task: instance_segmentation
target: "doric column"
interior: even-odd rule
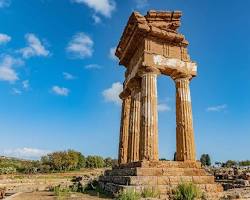
[[[125,96],[127,97],[122,97],[123,102],[122,105],[121,119],[120,128],[120,136],[119,145],[118,162],[119,164],[123,164],[127,163],[128,155],[128,141],[129,125],[130,107],[131,98],[130,95]]]
[[[129,129],[128,149],[128,162],[134,162],[139,161],[139,149],[140,129],[140,118],[141,98],[141,91],[140,84],[137,82],[132,86],[131,91],[131,97],[130,110]]]
[[[189,77],[184,77],[186,78],[177,78],[175,79],[176,87],[176,139],[177,157],[177,161],[195,161],[196,159],[195,150],[194,135],[192,117],[192,111],[191,100],[189,82],[190,84]]]
[[[141,85],[142,89],[141,100],[142,104],[141,111],[141,124],[140,147],[140,160],[158,160],[158,122],[157,99],[157,73],[152,71],[148,71],[150,72],[145,72],[141,74],[142,80]]]

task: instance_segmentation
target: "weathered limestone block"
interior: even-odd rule
[[[130,185],[149,185],[156,186],[158,181],[158,177],[156,176],[133,176],[135,177],[131,177],[130,180]]]
[[[187,161],[183,162],[173,161],[142,161],[138,163],[134,163],[137,164],[133,167],[148,167],[165,168],[173,168],[171,167],[180,168],[202,168],[201,165],[201,163],[196,161]]]
[[[155,167],[147,167],[121,168],[116,168],[105,173],[104,177],[100,177],[101,182],[106,184],[111,183],[113,188],[117,186],[117,188],[128,189],[128,188],[133,189],[140,191],[144,189],[142,188],[153,187],[159,189],[162,194],[166,196],[166,192],[172,191],[178,184],[185,182],[192,182],[202,189],[203,191],[211,193],[217,193],[223,190],[222,186],[215,183],[214,177],[208,174],[204,169],[200,167],[200,163],[189,165],[186,164],[189,162],[157,161],[161,167],[156,167],[156,161],[154,164]],[[151,163],[149,162],[137,162],[137,164],[141,163]],[[166,167],[162,167],[163,162]],[[172,163],[176,163],[175,165]]]
[[[137,172],[136,173],[136,168],[123,168],[125,169],[120,169],[106,170],[105,172],[105,176],[135,176]]]
[[[196,184],[213,184],[215,181],[214,176],[193,176],[192,178],[192,182]]]

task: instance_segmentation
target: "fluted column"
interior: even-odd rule
[[[123,101],[122,106],[121,118],[120,129],[120,136],[119,145],[118,162],[119,164],[123,164],[127,163],[128,155],[128,141],[129,125],[130,107],[131,98],[128,94],[128,96],[122,98]]]
[[[129,129],[128,149],[128,162],[135,162],[139,160],[139,149],[140,129],[140,119],[141,95],[140,86],[138,83],[132,87],[131,90],[131,97],[130,110]]]
[[[146,72],[142,74],[142,80],[141,84],[142,90],[141,99],[142,97],[141,103],[142,101],[141,114],[141,125],[140,148],[140,160],[158,160],[158,122],[157,99],[157,73],[155,72]]]
[[[187,78],[179,78],[175,79],[176,87],[176,139],[177,157],[177,161],[196,161],[195,148],[194,135],[193,126],[192,111],[191,100],[189,82],[190,84],[189,77],[185,77]]]

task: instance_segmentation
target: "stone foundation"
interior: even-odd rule
[[[201,166],[200,162],[185,162],[163,161],[145,161],[143,162],[136,162],[122,165],[118,167],[115,167],[111,170],[107,170],[104,175],[99,178],[100,185],[105,191],[115,195],[119,193],[119,191],[131,189],[140,192],[147,188],[152,188],[160,192],[162,199],[168,199],[169,196],[179,183],[186,182],[192,182],[197,185],[200,189],[206,193],[208,197],[214,197],[212,199],[216,199],[217,194],[218,194],[224,190],[221,185],[215,183],[214,176],[208,174]]]

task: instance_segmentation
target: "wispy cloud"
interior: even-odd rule
[[[114,82],[116,83],[113,83],[111,87],[107,89],[106,89],[102,92],[103,98],[104,96],[105,101],[110,102],[112,102],[118,105],[122,104],[121,103],[121,99],[119,98],[119,94],[121,93],[123,89],[123,85],[119,82]]]
[[[10,92],[14,95],[21,95],[22,93],[22,91],[16,88],[12,88],[12,92]]]
[[[117,60],[118,59],[115,54],[116,48],[117,47],[112,47],[111,49],[110,47],[109,54],[109,58],[113,60]]]
[[[36,35],[32,33],[29,33],[25,35],[25,38],[27,43],[27,47],[20,49],[19,52],[21,52],[23,57],[27,59],[28,58],[35,56],[41,56],[45,57],[49,56],[50,52],[46,49],[44,45],[41,41]]]
[[[1,59],[0,64],[0,81],[7,81],[11,83],[12,83],[18,80],[19,78],[17,73],[14,68],[15,67],[23,65],[24,63],[21,59],[17,59],[9,55],[2,55],[0,59]]]
[[[94,19],[95,24],[97,24],[101,23],[101,18],[98,16],[94,14],[93,16],[92,14],[93,21]]]
[[[24,90],[29,90],[30,86],[29,80],[25,80],[23,81],[22,82],[22,86]]]
[[[164,103],[159,103],[158,106],[158,111],[161,112],[166,112],[171,111],[171,107]]]
[[[148,0],[135,0],[137,10],[138,9],[142,9],[148,6],[149,5]]]
[[[86,65],[85,68],[86,69],[100,69],[103,67],[97,64],[88,64],[90,65]]]
[[[73,2],[81,4],[84,4],[95,11],[97,13],[102,15],[106,17],[111,17],[112,12],[115,10],[116,6],[116,4],[114,0],[72,0]]]
[[[25,159],[40,159],[40,157],[45,155],[51,152],[51,151],[41,149],[25,147],[24,148],[8,149],[6,149],[1,152],[4,156],[13,157]]]
[[[51,90],[54,94],[61,96],[68,96],[70,91],[68,88],[56,86],[53,86]]]
[[[224,111],[227,107],[227,105],[226,104],[222,104],[222,105],[211,106],[207,108],[206,109],[207,112],[219,112]]]
[[[0,45],[5,44],[11,41],[11,37],[10,36],[6,34],[0,33]]]
[[[89,36],[82,32],[75,34],[72,39],[69,43],[66,49],[69,54],[73,57],[71,58],[76,58],[83,59],[87,57],[91,57],[93,53],[93,47],[94,43],[90,36]]]
[[[0,8],[9,7],[11,3],[11,0],[0,0]]]
[[[67,72],[63,72],[63,76],[65,80],[73,80],[77,78],[73,75]]]

